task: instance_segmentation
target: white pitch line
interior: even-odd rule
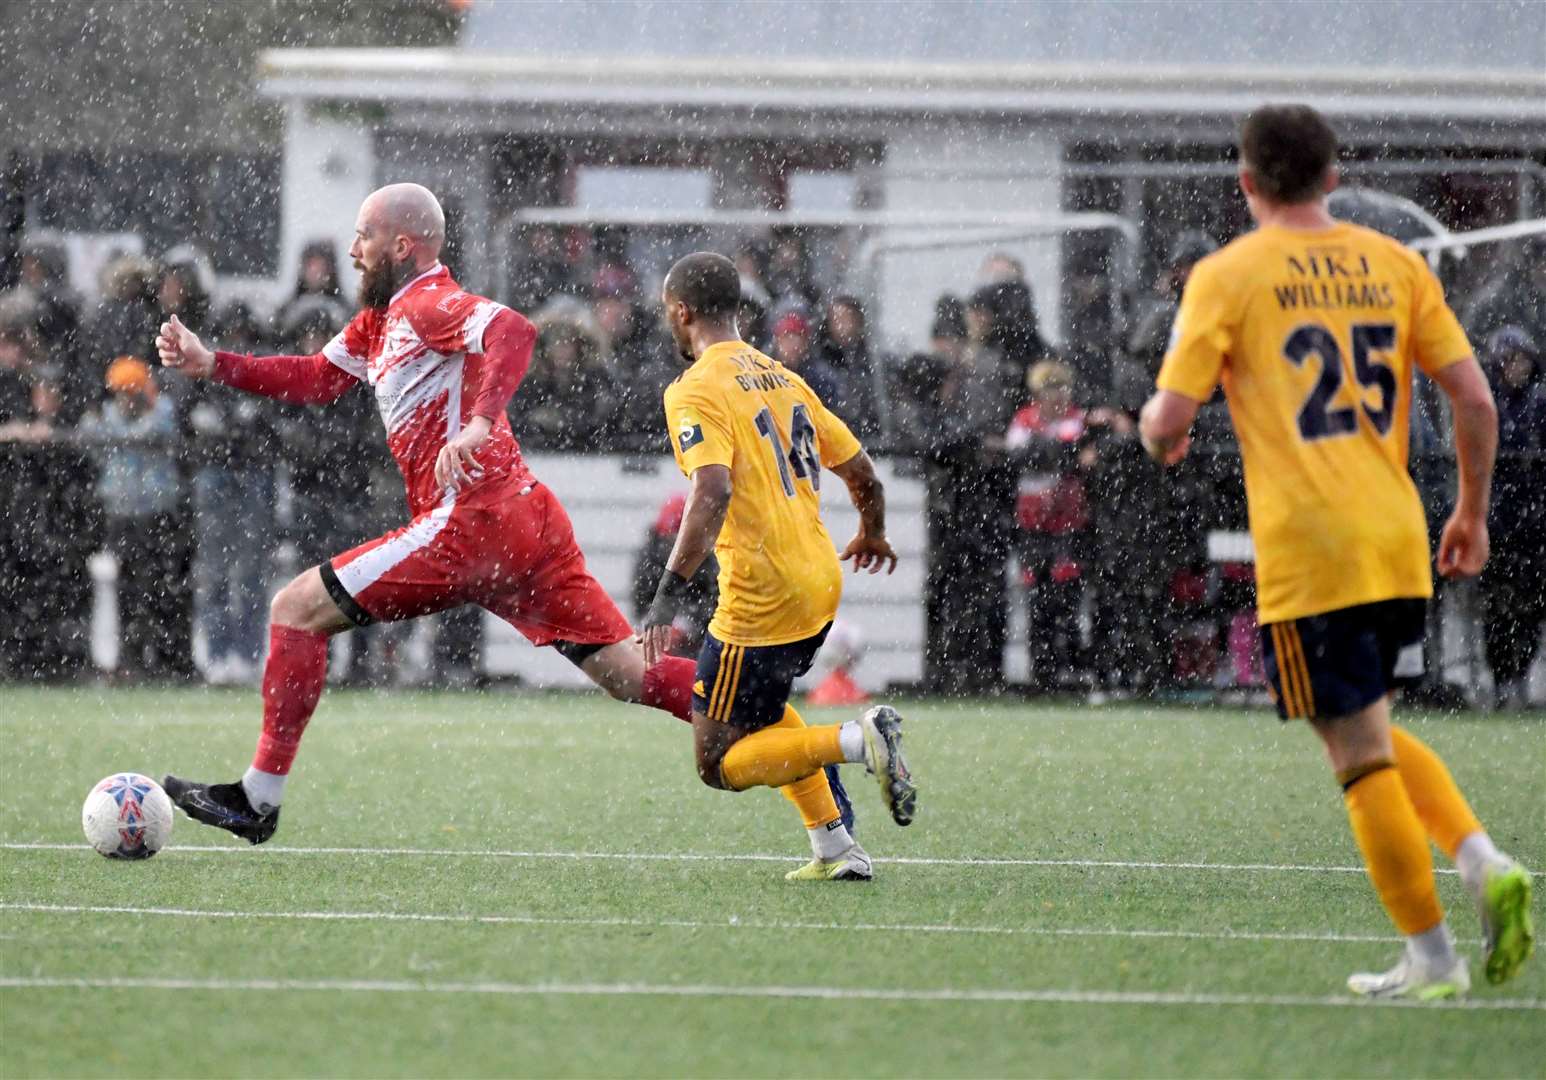
[[[262,851],[269,854],[401,857],[643,861],[780,862],[797,861],[798,856],[763,853],[681,853],[336,847],[263,846]],[[1365,874],[1364,867],[1336,865],[1049,859],[992,857],[872,857],[874,862],[889,865],[1082,868],[1264,872],[1295,872]],[[233,846],[196,845],[167,847],[166,851],[180,854],[245,854],[250,848]],[[57,850],[90,850],[89,845],[69,843],[2,843],[0,849],[22,851]],[[1456,874],[1453,868],[1435,868],[1436,874]]]
[[[411,993],[522,996],[740,998],[763,999],[864,1000],[979,1003],[1186,1006],[1306,1007],[1339,1008],[1355,1007],[1506,1011],[1546,1011],[1546,999],[1463,999],[1458,1001],[1418,1002],[1401,999],[1370,1001],[1342,996],[1316,996],[1172,993],[1156,991],[1087,991],[1073,990],[878,988],[874,987],[701,985],[696,984],[440,982],[362,980],[109,978],[27,977],[0,977],[0,989],[128,989],[219,992]]]
[[[1023,927],[941,924],[905,924],[768,921],[733,918],[718,921],[608,917],[571,917],[516,915],[400,912],[260,911],[123,906],[73,905],[0,901],[0,911],[47,914],[99,914],[245,920],[444,923],[453,924],[612,927],[801,931],[876,932],[1054,937],[1356,943],[1390,943],[1403,940],[1393,935],[1364,935],[1329,932],[1262,932],[1233,930],[1203,931],[1134,928]]]

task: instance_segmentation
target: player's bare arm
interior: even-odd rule
[[[213,374],[215,367],[215,353],[206,347],[195,333],[182,324],[177,315],[173,314],[167,322],[162,323],[156,341],[156,347],[163,365],[195,378],[205,378]]]
[[[1174,465],[1184,458],[1190,447],[1190,430],[1201,404],[1197,401],[1173,390],[1159,389],[1147,402],[1140,413],[1139,432],[1146,452],[1157,461],[1166,466]]]
[[[646,666],[652,666],[665,656],[669,644],[670,630],[677,608],[690,580],[713,549],[724,523],[731,499],[732,483],[729,467],[721,465],[704,465],[693,472],[690,492],[684,510],[683,521],[639,639],[644,648]]]
[[[850,459],[834,467],[833,471],[847,486],[850,498],[860,517],[859,530],[840,556],[840,561],[852,561],[854,572],[867,569],[872,574],[878,573],[884,565],[887,574],[894,572],[898,558],[885,536],[885,498],[884,487],[875,470],[873,462],[865,451],[861,450]]]
[[[1437,558],[1438,571],[1446,577],[1468,577],[1481,573],[1489,554],[1488,516],[1492,476],[1498,441],[1498,416],[1492,393],[1481,367],[1473,356],[1440,369],[1433,376],[1451,402],[1458,470],[1458,489],[1455,507],[1442,532]]]

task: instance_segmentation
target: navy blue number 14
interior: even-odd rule
[[[795,493],[794,480],[805,479],[814,490],[819,490],[821,467],[817,446],[816,432],[805,405],[796,403],[792,411],[790,427],[790,447],[785,448],[770,409],[764,408],[756,415],[755,422],[758,432],[771,442],[784,493],[791,498]]]

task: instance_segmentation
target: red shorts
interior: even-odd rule
[[[357,624],[408,619],[468,604],[478,604],[512,625],[537,646],[566,642],[583,645],[608,645],[632,636],[631,625],[587,568],[565,510],[547,488],[535,483],[526,488],[504,483],[488,491],[476,489],[416,517],[406,525],[334,558],[320,568],[328,591],[345,615]]]

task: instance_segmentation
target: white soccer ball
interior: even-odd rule
[[[170,799],[160,785],[148,777],[137,773],[120,773],[106,777],[92,788],[82,808],[82,825],[87,840],[98,853],[109,858],[142,859],[152,856],[163,847],[170,837],[173,821],[173,809]]]

